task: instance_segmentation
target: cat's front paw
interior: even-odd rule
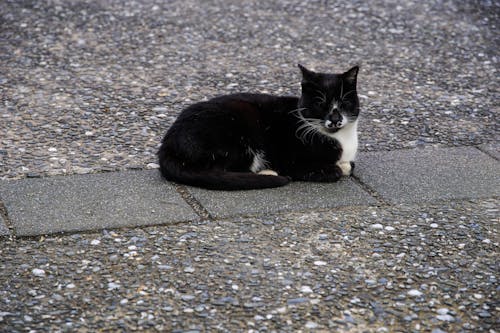
[[[337,166],[342,170],[342,175],[345,176],[349,176],[351,175],[354,168],[354,162],[346,161],[339,161],[341,162],[337,162]]]

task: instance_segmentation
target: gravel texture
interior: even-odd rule
[[[74,173],[85,173],[112,169],[157,167],[155,153],[163,134],[184,106],[194,101],[236,91],[267,92],[277,94],[297,94],[299,89],[298,62],[322,71],[341,71],[356,63],[360,63],[359,87],[362,109],[360,146],[362,150],[381,150],[432,145],[473,145],[498,141],[498,123],[494,117],[498,112],[498,26],[499,6],[497,1],[356,1],[240,1],[234,0],[180,1],[23,1],[7,0],[0,2],[0,167],[0,177],[5,178]]]
[[[0,243],[0,310],[0,325],[3,331],[112,331],[155,330],[177,332],[273,332],[329,331],[344,332],[494,332],[499,324],[498,292],[498,200],[478,200],[420,206],[379,207],[269,216],[265,218],[246,218],[180,225],[31,239],[6,240]]]

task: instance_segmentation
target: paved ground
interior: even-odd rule
[[[104,1],[0,2],[0,236],[0,331],[61,331],[132,330],[201,331],[496,332],[499,326],[498,285],[498,202],[499,190],[498,85],[499,4],[492,1],[303,1],[173,1]],[[161,137],[183,107],[193,101],[232,91],[255,91],[293,94],[298,91],[297,61],[320,70],[340,71],[361,62],[360,89],[363,116],[360,131],[361,152],[354,177],[332,185],[294,184],[281,189],[235,193],[212,192],[162,182],[157,175],[154,155]]]

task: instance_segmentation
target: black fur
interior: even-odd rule
[[[299,65],[303,75],[301,97],[276,96],[244,93],[223,96],[189,106],[180,115],[165,135],[158,153],[161,173],[168,180],[209,189],[228,190],[243,190],[276,187],[285,185],[292,180],[331,182],[336,181],[342,176],[342,172],[336,164],[342,153],[339,142],[318,131],[308,131],[307,123],[323,126],[324,121],[329,120],[336,123],[341,113],[351,121],[356,120],[359,110],[359,104],[356,92],[357,66],[342,74],[325,74],[312,72]],[[262,175],[249,171],[257,152],[263,155],[267,162],[264,169],[271,169],[277,172],[278,176]],[[322,128],[327,133],[333,133],[339,129],[335,126]],[[332,111],[332,104],[340,107]],[[349,95],[341,96],[342,90],[344,94],[349,91]]]

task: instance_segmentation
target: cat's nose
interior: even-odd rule
[[[336,125],[342,122],[342,117],[338,111],[337,113],[335,109],[333,112],[328,115],[327,120],[332,121],[330,122]]]

